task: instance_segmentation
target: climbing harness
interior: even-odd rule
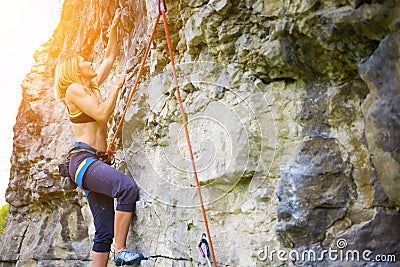
[[[90,191],[84,188],[83,185],[83,178],[86,171],[91,164],[97,160],[96,158],[92,157],[88,157],[80,163],[75,174],[74,180],[77,185],[85,192],[86,196],[88,196],[90,192]]]
[[[93,162],[100,160],[110,165],[112,163],[108,159],[108,157],[106,153],[97,150],[93,148],[85,143],[80,142],[76,142],[74,148],[70,149],[62,164],[59,164],[59,172],[62,179],[62,188],[69,190],[73,190],[78,186],[85,192],[86,196],[91,192],[83,187],[83,178],[86,171]],[[69,170],[69,164],[70,158],[73,154],[83,152],[92,154],[93,155],[83,160],[79,165],[77,169],[74,178],[70,177]]]
[[[210,258],[210,254],[209,245],[207,240],[206,235],[205,233],[202,233],[200,237],[200,239],[198,245],[199,251],[203,258],[205,258],[209,267],[212,267],[211,259]],[[205,250],[204,252],[203,246],[204,244]]]
[[[204,221],[206,233],[206,237],[208,237],[208,245],[211,252],[212,260],[214,267],[217,267],[216,259],[213,246],[204,204],[201,192],[201,189],[198,177],[189,134],[186,117],[180,92],[174,60],[166,15],[167,9],[165,0],[163,0],[164,11],[161,7],[161,0],[158,0],[158,6],[159,12],[156,18],[149,42],[146,49],[135,83],[131,92],[130,93],[128,101],[124,109],[121,117],[112,139],[108,146],[107,152],[110,158],[116,151],[115,146],[116,137],[121,128],[129,106],[137,89],[145,64],[156,30],[160,18],[162,15],[166,38],[174,80],[176,91],[186,138],[188,148],[191,161],[198,194],[200,204]]]

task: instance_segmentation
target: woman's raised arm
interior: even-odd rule
[[[120,21],[121,11],[122,10],[118,8],[115,13],[112,23],[111,28],[109,35],[109,38],[105,52],[104,58],[97,71],[97,76],[94,78],[93,83],[98,86],[104,82],[104,81],[107,77],[112,67],[115,60],[119,53],[117,39],[117,27]]]

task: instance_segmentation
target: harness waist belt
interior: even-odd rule
[[[82,142],[76,142],[75,145],[75,147],[71,149],[69,153],[72,154],[82,152],[86,152],[92,154],[95,158],[99,159],[108,164],[111,165],[111,163],[106,152],[99,151],[87,144]]]

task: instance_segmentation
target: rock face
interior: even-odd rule
[[[181,93],[212,237],[219,266],[276,266],[297,265],[320,266],[374,266],[377,256],[385,255],[383,266],[394,266],[400,259],[399,127],[400,1],[320,1],[180,0],[168,2],[167,16]],[[0,266],[91,266],[90,249],[94,231],[91,217],[83,191],[62,191],[57,164],[74,142],[64,106],[53,98],[53,78],[55,62],[64,55],[80,53],[98,65],[107,41],[109,27],[116,7],[123,8],[122,23],[118,33],[121,53],[110,76],[101,89],[104,94],[116,74],[126,71],[129,78],[122,90],[113,118],[109,122],[111,138],[134,83],[158,8],[156,1],[87,1],[65,0],[59,25],[51,39],[35,53],[36,64],[22,83],[23,96],[14,130],[14,146],[9,185],[6,194],[11,213],[0,243]],[[139,88],[127,112],[122,131],[118,136],[117,168],[135,178],[142,190],[128,238],[129,246],[151,257],[141,266],[199,266],[207,264],[199,254],[197,244],[204,227],[181,119],[162,22],[160,21]]]
[[[398,31],[386,37],[372,56],[365,63],[360,66],[360,72],[361,76],[369,86],[371,92],[365,102],[363,107],[366,120],[366,135],[371,153],[373,154],[372,159],[374,165],[381,179],[382,185],[389,198],[398,205],[400,205],[400,153],[399,149],[400,135],[400,113],[399,109],[400,99],[400,80],[399,76],[400,48],[400,36]]]
[[[278,214],[277,233],[282,243],[288,247],[302,246],[322,241],[325,237],[327,228],[335,222],[344,217],[350,202],[355,196],[350,169],[350,165],[348,161],[348,156],[344,156],[340,146],[334,138],[313,137],[311,140],[304,141],[299,148],[299,153],[296,157],[292,166],[286,171],[282,173],[277,193],[278,197],[280,201],[278,205]]]

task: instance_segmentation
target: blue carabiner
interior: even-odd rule
[[[207,261],[209,267],[213,267],[212,266],[210,258],[210,254],[209,245],[206,237],[207,237],[205,233],[202,233],[202,234],[199,241],[198,246],[200,252],[204,259],[205,257]],[[205,253],[202,247],[203,243],[205,246],[206,251]]]

